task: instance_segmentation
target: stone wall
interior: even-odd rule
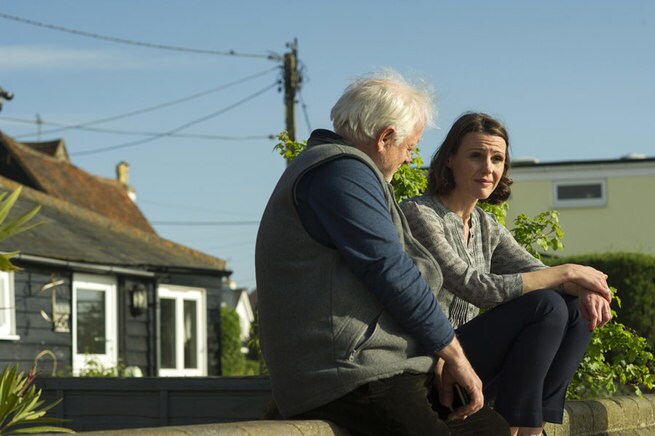
[[[655,435],[655,394],[645,394],[642,398],[627,396],[604,399],[567,402],[563,425],[548,424],[546,430],[549,436],[566,436],[609,435],[614,436]],[[333,424],[323,421],[244,421],[229,423],[163,427],[144,429],[117,430],[81,433],[88,436],[125,436],[129,435],[146,436],[202,436],[217,435],[226,436],[249,435],[265,436],[271,435],[308,436],[346,436],[347,433]]]

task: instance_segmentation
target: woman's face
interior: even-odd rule
[[[470,200],[483,200],[489,197],[497,186],[503,175],[507,149],[507,144],[502,137],[479,133],[468,133],[463,137],[457,152],[449,158],[447,165],[452,171],[455,182],[455,187],[451,195]]]

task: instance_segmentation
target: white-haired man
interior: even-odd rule
[[[330,112],[335,132],[314,130],[304,151],[288,166],[271,195],[260,224],[256,247],[256,265],[261,347],[269,369],[274,398],[282,417],[331,420],[355,434],[445,434],[475,421],[471,416],[483,407],[482,384],[463,353],[449,321],[441,311],[433,293],[441,289],[442,277],[438,265],[424,247],[413,238],[388,182],[401,165],[407,164],[426,127],[432,125],[435,110],[430,89],[407,83],[399,74],[388,70],[381,74],[361,77],[352,82]],[[429,402],[436,358],[444,359],[442,403],[451,405],[455,383],[464,388],[471,400],[450,414],[455,420],[445,423]]]

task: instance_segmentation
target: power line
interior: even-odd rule
[[[92,32],[82,31],[65,27],[41,22],[16,16],[3,13],[0,12],[0,17],[9,20],[44,28],[96,39],[117,43],[144,47],[163,50],[193,53],[199,54],[240,57],[257,58],[262,58],[277,61],[282,61],[282,56],[275,54],[264,55],[258,54],[238,53],[233,50],[223,51],[175,46],[163,44],[145,42],[97,34]]]
[[[116,145],[85,151],[73,153],[69,153],[71,156],[76,155],[76,156],[93,154],[123,148],[131,147],[153,141],[154,140],[174,134],[191,126],[205,121],[220,115],[256,97],[262,94],[270,89],[278,87],[280,83],[276,82],[239,101],[220,110],[200,118],[181,125],[169,131],[144,139]]]
[[[161,225],[184,226],[233,226],[254,225],[258,225],[260,221],[150,221],[150,224],[155,225]]]
[[[84,129],[85,127],[126,118],[146,113],[188,101],[211,94],[248,81],[262,76],[280,68],[277,65],[276,67],[248,76],[244,78],[184,97],[152,106],[100,119],[74,125],[65,125],[61,128],[48,130],[39,132],[43,134],[50,134],[71,129],[92,130],[94,129]],[[34,133],[17,135],[15,138],[20,138],[34,136]],[[109,133],[122,133],[118,131],[115,132],[107,131]],[[42,124],[54,124],[45,122]]]
[[[309,119],[308,111],[307,110],[307,106],[304,101],[300,87],[298,90],[298,94],[301,105],[301,107],[303,111],[304,117],[308,130],[309,133],[313,132],[312,131],[311,125]]]
[[[56,126],[62,126],[63,128],[46,131],[46,133],[56,131],[67,130],[71,129],[118,135],[145,136],[152,136],[163,135],[171,137],[192,139],[215,140],[244,141],[248,140],[271,139],[275,138],[275,134],[240,136],[217,135],[199,134],[190,134],[178,133],[170,134],[159,132],[138,131],[111,129],[92,127],[86,127],[78,125],[69,125],[61,123],[43,120],[36,120],[12,117],[4,117],[0,116],[0,121],[4,120],[21,123],[49,125]],[[18,135],[13,138],[23,137],[27,135]]]

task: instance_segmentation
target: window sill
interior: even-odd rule
[[[0,335],[0,341],[5,341],[3,340],[10,341],[15,341],[20,340],[20,336],[16,335]]]

